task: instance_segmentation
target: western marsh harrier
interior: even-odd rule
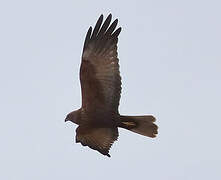
[[[79,109],[68,114],[65,121],[71,121],[79,125],[76,130],[76,143],[80,142],[84,146],[88,146],[93,149],[98,151],[104,155],[110,157],[109,150],[118,137],[118,127],[123,128],[142,135],[152,138],[156,136],[158,127],[154,123],[155,119],[152,115],[136,116],[123,116],[119,114],[118,109],[121,91],[121,78],[119,68],[117,53],[117,47],[118,37],[121,31],[121,27],[116,29],[118,21],[117,19],[111,24],[112,15],[110,14],[103,23],[103,15],[100,16],[94,28],[90,27],[86,35],[85,42],[84,42],[82,58],[80,70],[80,77],[82,96],[82,107]]]

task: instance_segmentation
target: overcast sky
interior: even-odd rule
[[[221,135],[221,34],[221,2],[217,0],[191,0],[179,1],[175,0],[125,1],[114,0],[110,1],[98,0],[89,1],[61,0],[9,0],[0,2],[0,110],[1,114],[0,133],[0,179],[9,180],[78,180],[104,179],[109,180],[117,179],[186,180],[221,180],[221,145],[220,141]],[[120,113],[129,115],[152,114],[156,117],[159,128],[159,134],[157,138],[151,139],[120,129],[119,139],[113,146],[110,152],[111,158],[103,156],[97,152],[74,142],[76,125],[69,122],[64,124],[64,119],[67,113],[81,106],[81,97],[79,77],[79,66],[83,43],[88,27],[95,24],[101,13],[106,17],[110,13],[119,20],[119,26],[123,27],[119,39],[118,50],[122,80],[122,97],[120,103]]]

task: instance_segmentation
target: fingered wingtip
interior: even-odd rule
[[[104,17],[102,13],[99,18],[100,19],[102,19],[103,21],[103,17]]]
[[[107,18],[111,18],[110,19],[112,18],[112,14],[110,13]]]
[[[112,24],[116,24],[117,26],[118,22],[118,19],[115,19]]]
[[[111,156],[108,154],[107,155],[110,159]]]
[[[120,33],[122,29],[120,26],[112,35],[114,37],[118,37],[118,36]]]
[[[109,20],[109,23],[108,24],[111,22],[112,18],[112,14],[109,14],[106,19],[107,20],[104,20],[108,22]]]

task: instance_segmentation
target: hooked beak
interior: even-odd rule
[[[70,120],[66,117],[65,120],[65,122]]]

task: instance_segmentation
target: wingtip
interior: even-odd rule
[[[96,25],[98,22],[102,23],[103,21],[103,19],[104,17],[102,13],[98,19]]]
[[[110,158],[111,157],[110,154],[108,154],[106,155]]]
[[[108,22],[110,22],[108,24],[111,22],[112,18],[112,14],[109,14],[105,21]]]
[[[122,29],[120,26],[113,34],[112,36],[114,37],[118,37],[118,36],[120,33]]]
[[[104,17],[102,13],[99,18],[100,19],[104,19],[102,18]]]
[[[110,19],[112,18],[112,14],[110,12],[107,18],[111,18]]]
[[[111,24],[116,24],[114,23],[118,24],[118,19],[115,19],[113,23]]]

